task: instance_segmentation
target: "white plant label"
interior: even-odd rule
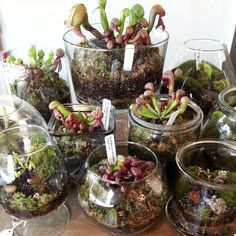
[[[174,112],[173,112],[170,117],[167,123],[165,124],[168,125],[169,125],[169,126],[173,124],[176,119],[176,118],[178,115],[179,111],[178,110]]]
[[[113,134],[112,134],[105,136],[105,141],[106,151],[107,157],[109,164],[116,164],[117,158],[116,152],[115,139]]]
[[[111,106],[111,101],[107,99],[103,99],[103,103],[102,108],[103,116],[102,120],[103,124],[105,130],[108,131],[109,127],[110,112]]]
[[[129,46],[129,44],[125,46],[125,53],[123,67],[123,71],[131,71],[132,69],[133,62],[135,49],[135,45],[130,44]]]
[[[195,53],[196,69],[197,70],[201,69],[200,68],[199,66],[201,62],[201,55],[199,51]]]

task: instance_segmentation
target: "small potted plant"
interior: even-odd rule
[[[19,97],[31,104],[40,112],[47,122],[50,119],[51,113],[48,107],[51,100],[58,100],[64,103],[70,102],[70,91],[65,78],[63,80],[62,74],[66,75],[63,62],[64,52],[61,48],[54,52],[50,50],[46,56],[46,52],[41,49],[37,50],[36,45],[29,48],[19,48],[2,53],[2,60],[0,64],[2,65],[4,74],[10,93]]]
[[[173,197],[168,203],[166,210],[167,215],[169,220],[179,232],[185,235],[208,235],[214,236],[233,235],[236,231],[236,172],[235,145],[226,141],[214,139],[201,140],[183,145],[177,152],[176,159],[179,171],[179,175],[176,182]]]
[[[63,37],[66,51],[71,66],[72,78],[76,94],[78,100],[92,104],[100,102],[104,98],[110,99],[117,109],[127,108],[131,101],[138,95],[145,84],[149,82],[159,83],[162,72],[164,61],[169,35],[164,31],[165,27],[162,18],[165,14],[165,10],[158,4],[153,6],[150,11],[149,20],[144,19],[144,9],[140,4],[136,4],[130,9],[124,7],[119,18],[114,18],[109,22],[106,15],[106,0],[98,0],[98,9],[100,13],[101,24],[91,25],[89,22],[87,10],[83,4],[78,4],[72,7],[65,25],[72,27],[72,29],[65,33]],[[155,30],[151,30],[153,29],[156,16],[160,17]]]
[[[169,196],[166,184],[162,174],[162,168],[154,153],[149,149],[142,145],[129,142],[118,142],[116,146],[117,159],[115,164],[110,164],[107,159],[105,145],[100,146],[92,151],[86,162],[86,167],[78,182],[79,201],[82,208],[90,220],[102,229],[111,233],[121,234],[134,233],[145,230],[158,220]]]
[[[107,130],[104,128],[103,119],[104,114],[100,106],[84,104],[62,104],[58,101],[54,101],[50,103],[49,108],[53,113],[50,120],[48,124],[49,131],[52,136],[58,145],[65,158],[66,162],[66,167],[70,174],[74,174],[80,170],[85,160],[88,156],[92,149],[97,146],[103,144],[105,136],[114,132],[115,128],[115,110],[113,106],[112,106],[108,115],[109,117],[109,126]]]
[[[157,96],[155,92],[155,86],[151,83],[146,84],[144,88],[145,92],[136,99],[135,103],[130,106],[129,113],[129,120],[130,124],[129,129],[129,140],[135,142],[145,144],[157,154],[167,171],[167,175],[169,182],[173,181],[173,177],[175,168],[175,163],[174,158],[178,148],[187,141],[196,140],[199,136],[203,118],[203,114],[200,108],[185,95],[185,91],[181,89],[174,91],[174,75],[172,71],[168,71],[162,75],[162,81],[166,81],[169,92],[167,95],[163,95]]]
[[[227,50],[226,46],[221,42],[216,40],[208,39],[192,39],[184,42],[184,46],[180,51],[179,59],[178,57],[173,67],[173,71],[175,74],[175,89],[184,88],[186,92],[189,96],[191,95],[192,100],[200,106],[203,111],[204,115],[210,114],[209,112],[217,103],[217,98],[219,93],[225,88],[236,83],[234,71]]]

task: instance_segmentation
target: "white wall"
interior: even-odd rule
[[[236,0],[157,0],[147,0],[143,1],[139,0],[107,0],[107,12],[109,19],[114,16],[119,17],[121,10],[125,7],[131,7],[136,3],[143,3],[147,16],[152,5],[157,3],[162,5],[166,11],[166,15],[163,19],[170,34],[170,38],[166,57],[165,70],[172,64],[173,59],[184,41],[191,38],[212,38],[220,40],[226,43],[230,50],[234,30],[236,22]],[[87,6],[91,23],[99,22],[99,17],[98,12],[93,12],[97,5],[97,0],[43,0],[39,1],[33,0],[0,0],[0,18],[1,32],[0,36],[3,43],[3,48],[8,49],[34,43],[63,45],[62,38],[63,33],[67,30],[63,23],[72,5],[80,2]]]

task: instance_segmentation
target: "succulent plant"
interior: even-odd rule
[[[130,109],[139,117],[144,120],[153,122],[154,123],[159,124],[166,120],[170,119],[173,114],[174,119],[175,121],[176,116],[183,114],[185,111],[189,102],[189,98],[185,96],[185,91],[179,88],[175,93],[174,88],[174,75],[172,71],[168,71],[162,75],[162,79],[161,77],[162,82],[166,82],[168,87],[169,92],[167,100],[158,99],[155,93],[154,83],[147,83],[144,88],[145,92],[136,99],[134,104],[131,104]]]
[[[59,129],[61,131],[65,133],[73,133],[71,134],[79,133],[77,134],[89,132],[90,133],[94,132],[97,129],[101,129],[103,128],[103,124],[102,120],[103,114],[100,107],[96,107],[91,113],[81,112],[80,111],[72,112],[70,111],[59,102],[58,101],[54,101],[49,104],[49,109],[53,111],[56,118],[57,119],[61,121],[61,125]]]
[[[162,17],[165,16],[165,11],[160,4],[156,4],[151,8],[148,22],[144,17],[144,11],[143,7],[139,4],[135,4],[131,9],[125,8],[122,10],[120,18],[112,18],[109,24],[105,10],[106,6],[106,0],[99,0],[97,9],[99,10],[101,24],[103,28],[103,32],[101,33],[89,23],[87,10],[84,4],[77,4],[72,7],[65,23],[67,26],[72,27],[74,32],[80,37],[82,37],[84,42],[88,41],[86,37],[81,30],[81,26],[86,30],[93,34],[97,40],[101,40],[105,42],[106,48],[110,49],[119,47],[123,47],[127,44],[142,45],[147,45],[151,44],[151,41],[149,35],[153,28],[157,14],[159,18],[156,28],[160,26],[164,31],[165,27]],[[128,16],[129,18],[127,27],[125,29],[125,21]]]

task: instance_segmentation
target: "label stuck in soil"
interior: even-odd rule
[[[196,66],[196,70],[199,70],[201,68],[199,66],[201,62],[201,56],[199,51],[195,53]]]
[[[109,127],[110,110],[111,108],[111,101],[107,99],[103,99],[103,103],[102,108],[103,116],[102,120],[103,124],[105,130],[108,131]]]
[[[116,164],[117,158],[116,152],[115,139],[113,134],[112,134],[105,136],[105,141],[106,151],[107,157],[109,164]]]
[[[126,45],[125,48],[125,53],[123,67],[123,71],[131,71],[132,69],[133,62],[134,56],[135,46],[131,44],[130,45]]]

